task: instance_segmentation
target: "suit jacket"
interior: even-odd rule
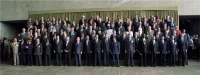
[[[165,40],[163,45],[162,41],[159,42],[159,47],[161,54],[166,54],[167,44],[167,42]]]
[[[116,42],[112,42],[112,48],[111,46],[112,50],[111,49],[112,53],[113,54],[118,54],[119,51],[120,53],[120,44],[117,40]]]
[[[45,43],[44,46],[44,54],[46,55],[50,55],[51,54],[52,44],[50,42],[49,44]]]
[[[93,44],[94,46],[93,45],[94,49],[94,52],[97,53],[101,53],[102,47],[101,39],[100,41],[99,38],[97,43],[95,39],[93,43],[95,44]]]
[[[57,40],[54,40],[54,49],[56,53],[61,53],[62,48],[63,44],[62,46],[62,41],[60,39],[58,43],[57,44]]]
[[[66,42],[65,40],[63,46],[65,51],[66,50],[67,50],[69,54],[71,52],[72,46],[72,42],[70,40],[67,44],[67,40]]]
[[[37,55],[41,55],[42,51],[43,53],[43,48],[41,43],[37,44],[36,44],[34,51],[34,54]]]
[[[128,39],[130,38],[127,38],[126,43],[125,47],[126,45],[125,50],[127,50],[127,52],[132,52],[132,54],[135,49],[135,42],[134,38]]]
[[[76,32],[73,32],[73,35],[72,32],[69,32],[69,35],[72,42],[75,42],[76,36]]]
[[[140,53],[147,53],[148,45],[148,40],[146,38],[144,42],[142,38],[141,37],[139,47]]]
[[[86,40],[83,45],[85,46],[83,46],[85,51],[83,52],[88,53],[90,53],[92,49],[92,42],[93,41],[89,40],[87,45],[87,40]]]
[[[80,28],[77,32],[77,36],[80,37],[81,37],[82,32],[85,36],[86,32],[83,28],[81,32],[81,30]]]
[[[12,43],[11,45],[12,47],[13,53],[18,54],[19,52],[19,43],[17,41],[16,43]]]
[[[110,52],[110,46],[111,42],[110,44],[111,40],[110,42],[109,38],[106,44],[106,40],[105,38],[102,42],[102,48],[104,52]]]
[[[27,44],[23,43],[24,44],[20,43],[19,46],[19,51],[21,55],[24,55],[26,53],[25,50],[25,45]]]
[[[175,53],[177,49],[177,43],[174,39],[174,44],[171,39],[170,41],[169,39],[169,43],[168,46],[170,47],[168,47],[171,53]]]
[[[179,40],[178,45],[179,52],[186,52],[187,48],[187,43],[185,39],[184,40],[183,42],[180,38]]]
[[[30,44],[26,43],[26,46],[28,46],[28,48],[26,48],[26,53],[28,54],[32,54],[33,48],[33,44],[31,42]]]
[[[149,45],[149,49],[151,53],[156,53],[158,50],[159,46],[157,41],[155,39],[155,43],[153,43],[153,40],[152,40]]]
[[[82,42],[79,42],[79,44],[76,43],[75,46],[75,52],[76,54],[80,54],[82,52],[83,48]]]

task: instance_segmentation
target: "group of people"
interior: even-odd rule
[[[18,37],[14,38],[13,43],[10,45],[13,51],[14,65],[39,65],[37,66],[46,65],[46,66],[51,65],[51,61],[52,57],[55,57],[56,65],[71,65],[72,58],[75,58],[75,65],[78,66],[84,65],[91,66],[91,65],[96,66],[120,66],[119,60],[125,60],[127,66],[134,66],[134,60],[140,60],[140,66],[167,66],[165,65],[173,66],[177,65],[184,66],[187,58],[187,51],[190,47],[191,39],[189,35],[184,28],[181,32],[173,19],[174,18],[169,16],[165,19],[159,19],[158,16],[154,17],[153,15],[148,19],[144,17],[140,18],[137,14],[132,21],[128,16],[124,22],[118,15],[115,21],[111,22],[108,16],[103,22],[99,15],[93,16],[87,20],[84,15],[79,21],[79,23],[69,21],[68,16],[64,20],[53,17],[51,21],[50,19],[45,20],[42,16],[39,21],[37,18],[34,23],[30,17],[27,22],[27,27],[22,29],[22,33],[18,34]],[[196,46],[192,50],[195,48],[195,54],[194,58],[200,58],[200,42],[197,34],[195,37],[197,43],[191,46]],[[107,31],[113,31],[111,33]],[[84,59],[84,62],[81,61]],[[62,61],[64,58],[64,62]],[[150,63],[149,65],[146,63]]]

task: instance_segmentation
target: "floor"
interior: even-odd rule
[[[117,67],[95,67],[89,66],[91,67],[85,66],[78,67],[72,66],[71,67],[65,66],[29,66],[15,66],[1,63],[0,66],[0,75],[200,75],[200,61],[194,60],[189,60],[189,65],[184,67],[137,67],[139,66],[131,67],[127,67],[123,66]]]

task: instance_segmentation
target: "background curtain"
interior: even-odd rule
[[[85,15],[87,20],[92,16],[96,17],[96,15],[98,15],[103,19],[101,20],[105,20],[106,15],[107,16],[109,17],[111,22],[113,22],[116,18],[118,14],[122,20],[123,20],[124,22],[126,17],[130,17],[131,21],[135,16],[137,14],[141,20],[142,17],[147,17],[145,18],[149,19],[151,15],[158,16],[161,20],[161,18],[165,18],[169,15],[171,17],[173,17],[176,23],[177,26],[178,24],[178,11],[176,10],[124,10],[120,11],[95,11],[79,12],[69,12],[53,13],[50,12],[50,13],[33,14],[28,14],[28,17],[32,18],[33,22],[36,19],[40,20],[42,16],[47,20],[49,18],[51,21],[53,16],[54,17],[57,19],[59,19],[64,20],[66,16],[67,17],[68,17],[70,21],[73,21],[74,20],[77,24],[78,22],[81,18],[82,15]]]

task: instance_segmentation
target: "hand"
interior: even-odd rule
[[[134,52],[135,54],[135,49]]]
[[[103,49],[102,52],[103,54]]]
[[[41,53],[40,53],[41,55],[43,54]]]
[[[92,54],[92,51],[91,52]]]
[[[127,53],[126,49],[125,52],[126,53]]]
[[[82,55],[82,52],[81,53]]]
[[[141,52],[140,55],[142,55]]]
[[[57,53],[55,51],[54,49],[54,53]]]
[[[120,52],[117,53],[120,54]]]

